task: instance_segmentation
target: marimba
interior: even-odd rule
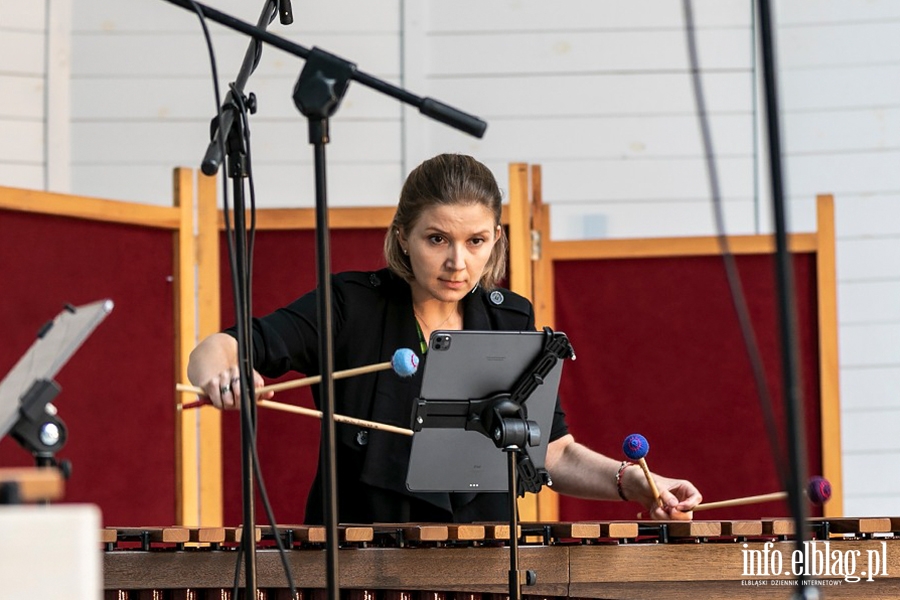
[[[753,521],[525,523],[521,524],[520,568],[537,571],[537,584],[523,589],[526,596],[549,598],[730,598],[789,597],[795,592],[793,522],[787,519]],[[507,596],[509,525],[384,524],[340,527],[340,584],[346,600],[504,600]],[[202,600],[231,598],[241,529],[238,528],[108,528],[103,531],[106,599],[182,598]],[[826,598],[900,597],[900,518],[811,519],[809,540],[798,564],[807,571],[806,579],[824,589]],[[325,581],[324,527],[286,526],[277,528],[257,528],[257,580],[261,600],[284,600],[291,598],[273,536],[281,537],[295,584],[305,600],[322,598]]]

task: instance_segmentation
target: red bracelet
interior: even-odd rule
[[[627,461],[622,461],[622,462],[617,471],[615,479],[616,485],[616,489],[620,498],[624,501],[628,501],[628,499],[625,495],[622,486],[622,476],[625,470],[630,466],[634,466],[634,463]]]

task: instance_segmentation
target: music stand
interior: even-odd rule
[[[518,526],[516,498],[526,492],[537,493],[544,484],[553,485],[543,465],[563,363],[560,359],[575,357],[566,335],[545,328],[543,332],[465,331],[437,331],[432,334],[423,376],[422,390],[412,412],[414,434],[406,487],[415,491],[445,491],[470,493],[478,491],[506,491],[509,496],[510,530],[509,596],[511,600],[521,600],[522,574],[518,567]],[[489,439],[494,447],[506,454],[506,459],[487,446],[473,464],[457,451],[472,448],[482,438]],[[525,585],[534,585],[534,571],[525,572]],[[507,485],[497,485],[501,481],[504,461],[506,465]],[[437,436],[430,435],[434,429],[441,430]],[[440,483],[441,478],[454,483]],[[530,449],[537,449],[533,457]]]
[[[113,301],[106,299],[78,307],[67,305],[57,316],[42,327],[32,345],[0,383],[0,440],[9,432],[20,445],[34,455],[37,466],[57,466],[54,456],[66,442],[66,427],[50,403],[61,390],[53,378],[99,324],[113,310]]]

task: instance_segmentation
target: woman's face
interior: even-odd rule
[[[401,245],[408,252],[415,280],[411,282],[414,301],[420,302],[435,299],[444,302],[460,301],[480,280],[500,232],[492,212],[484,204],[455,205],[436,205],[425,210],[410,231],[400,231]]]

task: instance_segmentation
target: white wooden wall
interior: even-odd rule
[[[332,124],[332,142],[328,149],[331,205],[383,205],[393,202],[406,172],[424,158],[445,150],[473,153],[492,167],[505,187],[507,162],[524,161],[543,164],[545,199],[553,205],[555,238],[705,235],[714,232],[709,190],[689,76],[681,2],[677,0],[490,0],[294,0],[295,24],[285,28],[274,22],[270,30],[307,46],[316,45],[356,62],[361,70],[478,115],[490,123],[483,141],[454,132],[354,82]],[[809,0],[776,3],[781,100],[791,228],[799,232],[814,228],[814,195],[833,192],[837,202],[839,305],[845,504],[847,514],[895,514],[899,491],[900,423],[900,82],[900,3],[893,0]],[[168,203],[172,165],[198,166],[208,142],[208,123],[215,109],[207,54],[196,16],[161,0],[112,3],[102,0],[71,0],[71,74],[50,72],[70,111],[71,144],[49,144],[43,140],[50,117],[40,104],[47,77],[46,44],[69,47],[63,31],[47,36],[48,10],[64,0],[29,3],[0,0],[0,136],[20,143],[0,146],[0,184],[41,187],[48,174],[47,152],[69,152],[72,193]],[[729,233],[770,232],[771,209],[754,139],[759,125],[751,0],[694,0],[703,75]],[[259,206],[312,206],[312,167],[305,122],[290,98],[302,61],[268,47],[246,90],[257,93],[260,107],[251,124]],[[234,80],[247,43],[244,38],[211,23],[222,84]],[[256,22],[262,1],[212,0],[209,4],[247,21]]]
[[[73,186],[78,192],[139,199],[148,202],[165,202],[169,194],[168,170],[174,165],[199,166],[209,140],[209,123],[216,110],[207,52],[197,15],[161,0],[138,0],[125,9],[111,10],[108,1],[75,0],[72,86]],[[313,206],[312,148],[308,142],[306,121],[293,104],[292,91],[304,61],[274,48],[266,48],[246,91],[256,93],[260,107],[250,126],[258,197],[261,206]],[[396,103],[357,85],[350,88],[338,117],[331,124],[333,143],[328,146],[329,192],[334,204],[383,205],[395,197],[403,176],[400,164],[401,133],[400,108]],[[317,46],[360,62],[362,70],[398,84],[400,73],[400,26],[398,1],[381,0],[377,2],[295,3],[295,24],[287,29],[275,21],[269,29],[307,47]],[[236,78],[248,40],[210,22],[224,97],[228,84]],[[263,2],[230,0],[211,3],[215,8],[256,24]]]
[[[896,433],[900,427],[900,174],[900,20],[900,3],[886,2],[821,1],[804,3],[784,2],[780,13],[781,55],[789,177],[792,197],[798,199],[819,192],[834,192],[836,205],[839,330],[845,498],[845,511],[849,514],[893,514],[900,485],[900,441]]]
[[[69,81],[70,43],[69,36],[71,0],[45,0],[25,2],[14,0],[0,0],[0,185],[66,191],[69,186]]]
[[[0,179],[9,185],[42,188],[44,184],[44,98],[45,80],[46,10],[42,3],[29,3],[27,10],[17,10],[12,0],[3,0],[0,4],[0,108]]]

